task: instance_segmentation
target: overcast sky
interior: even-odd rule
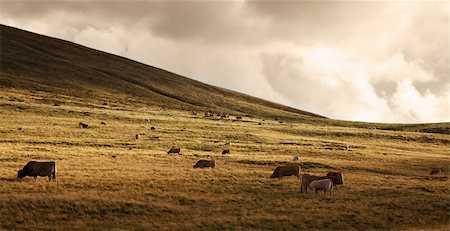
[[[231,89],[336,119],[364,121],[409,123],[450,121],[449,26],[450,5],[448,1],[434,2],[389,1],[383,2],[367,2],[345,1],[335,2],[275,1],[168,1],[164,2],[132,1],[0,1],[0,23],[63,39],[133,59],[211,84]]]

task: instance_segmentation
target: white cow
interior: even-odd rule
[[[329,197],[331,198],[331,193],[333,186],[333,181],[330,179],[320,179],[322,180],[317,180],[313,181],[309,184],[309,188],[315,193],[317,194],[317,191],[320,190],[324,190],[324,193],[329,193]]]

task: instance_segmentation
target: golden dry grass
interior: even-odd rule
[[[86,99],[58,96],[62,106],[52,106],[52,102],[45,102],[46,93],[0,89],[0,229],[12,230],[35,229],[92,229],[233,230],[288,230],[311,229],[340,230],[373,230],[400,229],[411,230],[434,229],[449,230],[449,171],[450,151],[448,135],[413,132],[402,132],[352,127],[352,123],[340,121],[346,126],[310,124],[246,118],[242,121],[222,120],[190,115],[189,111],[168,110],[157,107],[135,107],[131,104],[118,104],[114,106],[93,105]],[[268,179],[277,164],[291,161],[293,155],[300,155],[303,173],[324,174],[328,171],[342,171],[345,175],[345,185],[336,187],[330,200],[321,195],[304,198],[299,194],[299,182],[294,176],[279,180]],[[58,168],[58,183],[48,182],[46,178],[15,180],[17,171],[31,160],[55,160]],[[192,169],[197,159],[210,157],[216,158],[217,169]],[[169,156],[165,153],[173,146],[182,147],[182,155]],[[444,170],[440,176],[430,177],[429,170],[435,166]],[[80,120],[91,125],[86,129],[77,127]],[[231,156],[219,155],[224,148],[231,149]],[[231,146],[224,146],[225,142],[231,142]],[[135,139],[135,134],[140,134],[140,139]],[[159,140],[149,139],[156,136]],[[156,130],[149,130],[152,125]]]

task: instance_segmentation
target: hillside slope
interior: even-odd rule
[[[234,114],[249,114],[262,117],[273,117],[300,118],[305,116],[310,117],[321,118],[321,116],[281,105],[239,93],[205,84],[161,69],[150,66],[128,59],[89,48],[69,42],[25,31],[7,26],[1,25],[0,30],[1,51],[0,66],[0,86],[18,89],[41,91],[59,95],[73,96],[82,98],[97,99],[99,103],[115,101],[118,97],[123,100],[117,103],[127,104],[127,99],[132,99],[133,104],[152,106],[159,106],[163,108],[201,111],[222,112]]]

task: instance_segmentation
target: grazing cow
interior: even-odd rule
[[[106,123],[105,122],[101,122],[101,125],[106,125]]]
[[[82,122],[79,122],[79,127],[86,128],[88,128],[89,125]]]
[[[329,178],[333,181],[333,185],[343,185],[344,180],[343,175],[341,172],[328,172],[326,175],[326,177],[331,177]]]
[[[318,190],[323,190],[326,194],[328,191],[330,199],[331,197],[331,193],[333,186],[333,181],[330,179],[322,179],[320,180],[316,180],[312,181],[309,185],[309,187],[316,195]]]
[[[213,159],[211,160],[200,160],[192,167],[195,168],[215,168],[215,160]]]
[[[179,148],[171,148],[168,152],[168,154],[180,154],[180,150],[182,149]]]
[[[230,154],[230,150],[228,149],[224,150],[223,149],[222,155]]]
[[[291,175],[299,176],[301,169],[300,165],[296,164],[291,164],[283,166],[278,166],[274,171],[270,178],[276,178],[280,179],[285,176],[293,176]]]
[[[114,158],[118,157],[115,155],[110,156],[113,158]]]
[[[438,168],[433,168],[430,173],[430,175],[432,175],[441,174],[442,170]]]
[[[24,178],[25,176],[29,176],[34,177],[35,180],[38,176],[47,176],[49,179],[49,181],[54,180],[52,181],[56,181],[56,166],[55,162],[51,161],[52,162],[44,162],[30,161],[20,170],[18,172],[17,178],[20,179]]]
[[[150,130],[155,130],[156,128],[155,127],[151,127]]]

